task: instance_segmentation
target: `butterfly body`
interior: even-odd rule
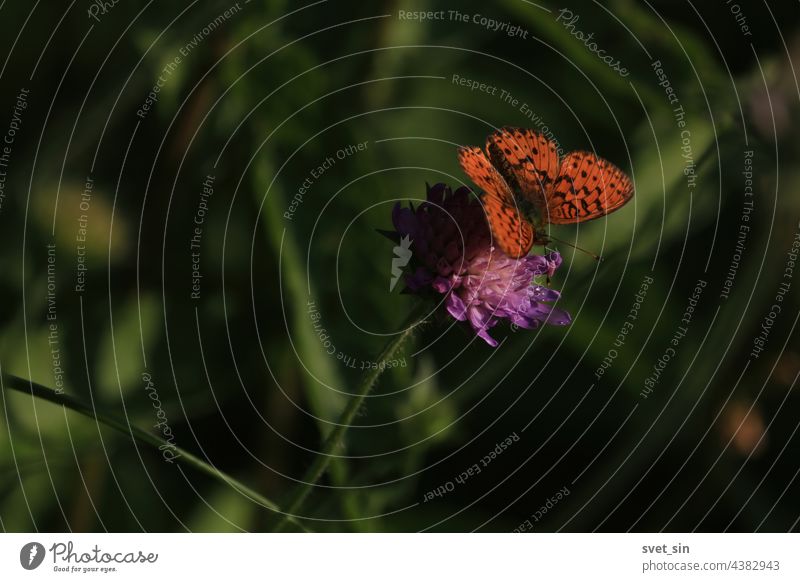
[[[555,143],[533,130],[508,127],[496,131],[487,138],[485,150],[471,146],[459,148],[459,161],[465,172],[484,192],[481,198],[495,243],[508,255],[515,258],[526,255],[534,244],[548,244],[546,229],[548,224],[565,224],[582,222],[599,218],[621,207],[633,197],[633,186],[626,174],[609,162],[590,152],[580,151],[570,152],[562,158],[558,155]]]

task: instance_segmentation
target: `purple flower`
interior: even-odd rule
[[[545,323],[553,325],[568,325],[572,320],[568,313],[551,305],[560,295],[558,291],[532,283],[537,274],[551,276],[561,263],[561,256],[556,252],[513,259],[491,244],[490,232],[481,204],[464,186],[454,191],[441,183],[427,188],[427,200],[417,207],[403,208],[399,202],[394,207],[392,217],[395,232],[385,233],[396,241],[407,236],[411,241],[412,261],[405,279],[408,290],[417,294],[429,290],[446,295],[445,304],[450,315],[460,321],[468,321],[477,334],[493,347],[499,344],[487,332],[505,317],[515,326],[531,329]]]

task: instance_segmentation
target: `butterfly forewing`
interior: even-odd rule
[[[633,186],[627,175],[614,165],[590,152],[576,151],[564,157],[558,177],[551,192],[547,198],[547,221],[554,224],[562,224],[582,222],[599,218],[619,208],[633,197]]]
[[[463,170],[472,180],[476,184],[487,194],[503,199],[510,198],[513,202],[513,197],[508,185],[502,176],[489,160],[481,149],[477,147],[460,147],[458,150],[458,156],[459,162]]]
[[[559,172],[559,159],[555,143],[532,130],[510,127],[506,127],[488,135],[486,146],[491,161],[511,186],[513,190],[534,206],[539,214],[543,214],[547,207],[546,199]]]

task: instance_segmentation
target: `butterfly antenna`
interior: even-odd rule
[[[598,262],[602,260],[602,257],[585,249],[566,241],[557,238],[552,236],[548,237],[554,241],[567,245],[594,258]]]

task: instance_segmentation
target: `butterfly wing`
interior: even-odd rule
[[[527,255],[533,245],[535,232],[530,222],[521,216],[519,210],[516,206],[493,195],[483,194],[482,200],[486,214],[493,236],[493,240],[504,253],[514,259]]]
[[[499,171],[515,192],[519,192],[529,202],[534,206],[541,216],[545,214],[547,207],[547,198],[559,173],[559,159],[556,144],[542,135],[532,130],[513,127],[505,127],[490,134],[487,139],[486,148],[492,163]]]
[[[562,161],[559,174],[550,193],[547,197],[547,214],[545,219],[553,224],[565,224],[582,222],[599,218],[618,209],[630,200],[634,193],[632,182],[624,172],[611,163],[589,152],[577,151],[568,154]]]
[[[458,147],[458,159],[461,166],[464,171],[472,180],[477,185],[485,192],[501,198],[510,197],[513,201],[513,196],[507,183],[492,164],[480,148],[472,146]]]
[[[531,224],[520,213],[508,184],[479,147],[460,147],[458,153],[459,163],[465,172],[484,192],[482,200],[494,241],[509,257],[518,258],[527,254],[533,244],[534,230]]]

